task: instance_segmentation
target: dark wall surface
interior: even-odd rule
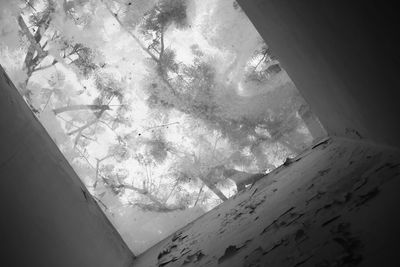
[[[3,70],[0,65],[0,201],[1,205],[0,234],[1,250],[0,255],[0,266],[81,267],[113,267],[132,266],[133,256],[119,235],[94,201],[80,180],[39,122],[29,109]]]
[[[400,31],[400,18],[396,8],[388,1],[356,0],[352,1],[340,0],[335,1],[327,0],[238,0],[239,3],[282,64],[308,103],[331,135],[370,139],[376,142],[390,144],[400,147],[400,139],[398,135],[400,131],[400,74],[400,49],[398,48]]]

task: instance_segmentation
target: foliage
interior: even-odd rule
[[[312,142],[307,126],[299,114],[299,109],[306,105],[278,61],[247,19],[235,1],[132,0],[30,0],[4,7],[0,12],[20,30],[20,38],[9,37],[9,32],[0,26],[0,61],[17,84],[27,103],[39,118],[101,206],[119,224],[129,225],[129,232],[140,224],[132,219],[132,210],[146,217],[168,216],[171,221],[180,214],[192,218],[226,200],[245,185],[237,177],[253,177],[277,167],[288,157],[295,155]],[[177,221],[165,228],[164,234],[180,226]],[[131,214],[129,218],[117,216],[124,213]],[[164,229],[164,222],[157,225],[157,229]]]
[[[185,0],[161,0],[148,12],[144,15],[144,19],[141,28],[142,32],[149,35],[152,31],[158,33],[163,31],[172,24],[179,28],[187,27],[187,17],[186,10],[187,8]]]

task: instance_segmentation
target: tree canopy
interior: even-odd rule
[[[139,253],[170,233],[234,195],[310,145],[323,129],[268,46],[261,38],[237,3],[232,0],[40,0],[21,0],[8,3],[0,0],[0,62],[6,70],[29,106],[47,130],[106,214],[121,232],[126,233],[127,242],[135,253]],[[155,222],[148,227],[143,224],[143,218]]]

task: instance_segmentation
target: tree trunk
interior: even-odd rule
[[[22,16],[19,15],[17,20],[22,33],[28,40],[30,44],[27,50],[24,61],[24,65],[23,67],[26,72],[27,76],[25,80],[23,85],[25,91],[27,86],[32,75],[35,71],[35,69],[48,54],[40,45],[41,34],[39,32],[40,26],[35,35],[31,33]],[[28,90],[25,95],[29,103],[30,101],[31,102]],[[32,105],[30,102],[28,105]]]
[[[36,40],[38,37],[32,35],[22,16],[20,16],[22,15],[18,16],[18,23],[23,33],[28,39],[30,43],[30,45],[26,59],[25,60],[25,64],[33,59],[34,52],[36,51],[37,53],[37,57],[42,58],[46,57],[47,56],[47,52],[43,51],[43,49]]]
[[[107,105],[72,105],[68,106],[59,108],[53,109],[53,112],[57,115],[61,113],[69,111],[84,110],[102,110],[100,111],[110,110],[110,107]]]

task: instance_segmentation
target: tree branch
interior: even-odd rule
[[[30,46],[28,50],[27,56],[25,60],[25,64],[27,68],[29,68],[28,67],[27,63],[31,61],[32,61],[34,53],[35,52],[37,53],[37,57],[40,58],[45,58],[48,54],[49,53],[45,52],[36,40],[32,33],[31,33],[22,16],[20,14],[18,17],[18,23],[22,32],[28,39],[30,43]],[[28,54],[30,55],[28,58]]]
[[[165,48],[164,47],[164,28],[162,25],[161,29],[160,38],[160,45],[161,43],[159,57],[159,62],[162,62]]]
[[[136,192],[145,196],[153,203],[157,206],[157,207],[156,211],[169,212],[177,210],[182,210],[183,207],[170,207],[164,204],[151,194],[150,194],[148,190],[139,188],[128,184],[120,184],[118,187],[131,190]],[[151,209],[151,207],[149,206],[138,204],[136,204],[137,206],[142,207],[146,207],[147,209]]]
[[[34,72],[47,69],[52,67],[59,62],[56,60],[52,60],[54,61],[50,64],[46,66],[42,66],[37,68],[34,68],[33,71]]]
[[[195,207],[197,204],[200,198],[200,196],[204,188],[204,184],[203,184],[200,189],[195,202],[193,207]]]
[[[68,133],[67,134],[67,135],[71,135],[81,132],[92,125],[96,123],[97,123],[98,119],[99,118],[97,118],[93,120],[80,127],[79,128]]]
[[[119,15],[114,13],[106,2],[107,1],[102,0],[101,1],[109,12],[116,20],[120,26],[122,28],[132,37],[145,53],[147,53],[154,61],[158,62],[158,61],[157,57],[146,48],[146,47],[138,37],[129,30],[126,29],[122,22],[118,17],[118,16]]]
[[[98,110],[103,111],[112,109],[107,105],[93,105],[89,104],[87,105],[72,105],[59,108],[53,109],[53,112],[57,115],[61,113],[69,111],[84,110]]]
[[[215,184],[212,183],[206,179],[200,177],[199,179],[216,195],[223,201],[225,201],[229,199],[217,188]]]
[[[142,42],[138,37],[129,30],[125,28],[125,27],[122,22],[118,17],[118,14],[115,14],[104,0],[101,0],[102,2],[106,7],[106,8],[109,12],[116,20],[122,29],[130,35],[145,53],[146,53],[150,56],[152,60],[156,62],[159,67],[160,65],[160,61]],[[170,83],[164,76],[165,75],[160,75],[161,79],[174,95],[178,95],[176,91]]]

